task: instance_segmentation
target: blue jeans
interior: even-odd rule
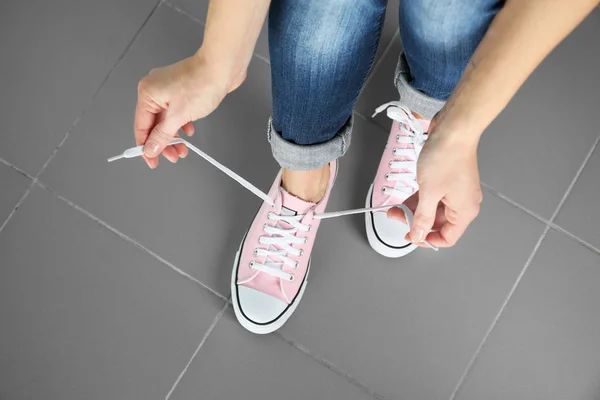
[[[275,158],[282,167],[297,170],[309,170],[318,168],[343,155],[349,146],[353,122],[352,110],[373,62],[378,46],[387,0],[272,0],[269,16],[269,45],[271,61],[273,114],[269,122],[268,135]],[[468,61],[487,30],[492,20],[503,4],[502,0],[401,0],[399,10],[400,35],[403,46],[394,81],[399,92],[400,100],[415,112],[429,119],[439,111],[457,83]]]

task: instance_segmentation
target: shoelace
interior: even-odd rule
[[[404,135],[396,135],[396,142],[403,147],[395,147],[390,150],[400,159],[391,161],[389,165],[390,170],[395,171],[388,173],[384,176],[386,181],[395,183],[393,187],[383,186],[382,192],[390,196],[386,202],[393,197],[399,198],[403,200],[415,193],[418,189],[416,178],[416,162],[427,138],[427,134],[423,133],[423,128],[408,108],[397,101],[393,101],[382,105],[375,110],[373,117],[385,110],[389,118],[399,123],[401,131]]]
[[[288,253],[298,256],[302,250],[294,248],[291,244],[300,243],[306,239],[296,237],[295,233],[301,230],[306,232],[310,227],[300,222],[305,215],[289,216],[283,216],[272,213],[271,218],[286,222],[291,225],[293,229],[286,229],[274,227],[264,227],[265,232],[270,233],[271,237],[263,237],[264,244],[276,244],[282,247],[282,250],[259,250],[262,255],[270,254],[278,256],[282,261],[289,265],[295,266],[295,262],[287,257]],[[168,145],[183,144],[251,192],[271,206],[275,202],[265,193],[230,169],[192,144],[181,138],[174,138]],[[326,219],[355,214],[384,210],[394,207],[399,207],[404,211],[409,229],[412,225],[414,216],[411,210],[403,204],[392,204],[383,206],[314,214],[313,219]],[[119,159],[140,157],[143,153],[143,145],[127,149],[120,155],[109,158],[108,163]],[[254,263],[254,267],[258,270],[268,270],[284,279],[294,280],[282,271],[278,273],[276,269],[262,264]],[[428,242],[424,241],[427,246],[437,251],[437,247]],[[273,238],[275,234],[281,236]]]
[[[303,244],[307,242],[307,237],[297,237],[295,234],[300,231],[307,232],[311,230],[311,225],[303,224],[301,222],[303,215],[296,215],[290,216],[278,215],[273,212],[269,212],[266,217],[271,220],[286,222],[293,228],[285,229],[279,223],[274,227],[265,224],[263,230],[270,236],[259,236],[259,243],[266,245],[270,245],[269,249],[256,248],[254,251],[254,256],[266,256],[264,263],[259,263],[255,261],[250,261],[250,268],[287,280],[291,282],[295,279],[295,275],[282,271],[282,264],[272,260],[274,256],[282,262],[294,269],[298,268],[298,262],[289,258],[287,254],[291,254],[297,257],[303,255],[303,250],[295,248],[293,244]]]

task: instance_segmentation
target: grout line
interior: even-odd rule
[[[278,331],[273,334],[285,342],[327,368],[339,376],[349,381],[377,400],[387,400],[384,396],[371,389],[366,385],[355,378],[332,363],[326,359],[312,352],[307,348],[296,342],[286,337]]]
[[[597,251],[593,246],[578,238],[554,224],[554,220],[567,199],[589,160],[594,152],[600,141],[600,135],[592,146],[568,187],[566,191],[548,222],[541,236],[535,246],[531,254],[517,278],[514,284],[493,321],[475,352],[451,395],[449,400],[454,400],[465,382],[467,377],[473,368],[487,340],[498,322],[516,289],[530,265],[542,242],[549,230],[553,228],[560,232],[572,237],[582,244],[591,249]]]
[[[34,180],[29,186],[22,197],[19,200],[11,212],[5,220],[0,227],[0,233],[8,223],[12,217],[16,212],[33,188],[35,184],[36,180],[34,178]]]
[[[159,0],[152,9],[142,24],[118,58],[93,94],[89,102],[75,119],[71,126],[58,145],[51,154],[35,177],[32,177],[4,160],[1,162],[20,172],[34,181],[31,184],[7,218],[0,227],[1,232],[36,184],[40,187],[52,193],[57,197],[76,209],[94,220],[122,238],[136,246],[182,275],[190,279],[220,298],[225,300],[225,297],[178,268],[139,243],[120,232],[95,216],[59,194],[39,182],[39,178],[64,144],[75,127],[92,105],[104,85],[109,79],[129,50],[162,2],[162,0]]]
[[[551,224],[553,223],[560,210],[566,201],[575,184],[579,178],[583,171],[586,165],[593,154],[600,141],[600,135],[598,137],[592,146],[585,158],[583,162],[576,173],[574,179],[572,180],[563,197],[559,203],[549,222]]]
[[[361,113],[353,109],[353,113],[361,118],[370,125],[376,128],[382,132],[382,134],[386,135],[387,136],[389,134],[382,126],[378,125],[374,119],[372,118],[368,118]]]
[[[532,261],[546,235],[550,228],[547,224],[544,230],[537,242],[534,248],[512,287],[491,324],[464,371],[451,395],[449,400],[455,400],[458,393],[463,386],[467,378],[474,366],[487,340],[496,326],[503,313]]]
[[[368,122],[373,123],[373,120],[370,118],[368,118],[361,113],[355,110],[353,110],[353,112],[354,114],[359,116],[360,117],[364,120]],[[379,128],[383,130],[379,125],[375,125]]]
[[[482,187],[484,187],[489,193],[498,197],[506,201],[517,208],[524,212],[543,223],[547,225],[550,221],[546,219],[525,207],[521,205],[512,199],[506,196],[495,189],[489,185],[481,181],[480,183]]]
[[[269,65],[271,64],[269,59],[255,52],[253,53],[254,57],[255,57],[263,61]]]
[[[181,275],[191,280],[214,295],[226,302],[227,298],[205,284],[174,265],[154,252],[128,236],[116,229],[86,210],[39,182],[36,182],[38,186],[45,190],[46,190],[78,211],[84,214],[116,235],[140,249]]]
[[[214,319],[211,325],[205,333],[198,346],[194,352],[192,356],[184,368],[181,372],[170,390],[166,395],[165,400],[168,400],[193,361],[200,350],[214,329],[216,325],[224,314],[226,310],[230,303],[227,301],[223,308],[219,312]]]
[[[396,40],[399,35],[399,27],[395,32],[390,41],[385,48],[381,54],[379,58],[372,67],[362,87],[363,88],[367,87],[367,86],[382,62],[385,57],[390,50],[393,44],[394,40]]]
[[[598,253],[600,256],[600,249],[589,243],[563,228],[551,222],[550,227],[553,229],[557,231],[574,240],[585,247],[594,252]]]
[[[162,3],[171,8],[175,11],[180,13],[181,14],[186,16],[195,22],[203,26],[205,26],[205,21],[202,21],[198,18],[192,14],[179,7],[168,0],[161,0]]]
[[[158,8],[162,1],[159,0],[154,6],[144,21],[118,58],[93,94],[88,104],[84,107],[82,111],[75,119],[71,126],[58,145],[53,151],[50,156],[36,176],[35,181],[39,178],[64,144],[73,130],[93,104],[96,98],[105,84],[110,78],[117,67],[128,52],[139,36],[141,32],[147,24]]]
[[[1,163],[13,169],[20,174],[31,180],[34,180],[35,178],[19,168],[0,157],[0,163]]]

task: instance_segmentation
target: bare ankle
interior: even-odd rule
[[[327,165],[319,169],[308,171],[300,171],[285,169],[283,169],[282,176],[282,187],[291,194],[303,200],[315,203],[319,202],[324,196],[329,183],[330,167]]]

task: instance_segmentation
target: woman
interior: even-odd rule
[[[324,211],[337,173],[337,160],[349,147],[353,122],[352,109],[376,54],[387,0],[211,0],[202,47],[193,56],[167,67],[156,69],[140,81],[134,128],[137,145],[144,144],[145,160],[152,169],[157,167],[159,153],[172,162],[188,154],[185,145],[166,146],[181,128],[188,136],[194,133],[192,122],[213,112],[227,94],[242,84],[260,30],[269,8],[269,40],[272,76],[273,112],[267,132],[274,156],[282,168],[269,193],[270,201],[263,204],[251,224],[235,259],[231,285],[235,314],[242,325],[254,333],[269,333],[279,328],[291,315],[303,294],[319,220],[312,217]],[[595,8],[598,0],[401,0],[399,13],[400,33],[403,45],[394,82],[400,94],[400,102],[394,101],[379,108],[393,120],[389,138],[371,188],[365,188],[367,208],[406,203],[415,213],[410,229],[400,208],[366,212],[367,239],[375,251],[389,257],[400,257],[420,246],[452,247],[478,213],[481,200],[476,151],[480,136],[542,59]]]

